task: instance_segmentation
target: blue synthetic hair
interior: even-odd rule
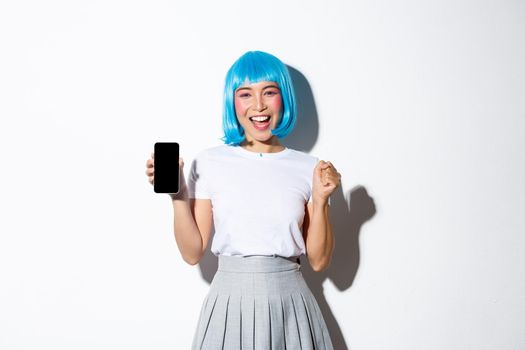
[[[234,95],[237,88],[247,82],[251,84],[263,81],[271,81],[277,83],[280,89],[282,100],[282,110],[280,120],[275,129],[271,129],[271,133],[279,138],[284,138],[292,131],[295,125],[297,117],[297,113],[294,90],[291,78],[287,67],[276,57],[270,54],[259,51],[249,51],[240,57],[231,67],[227,73],[225,81],[224,94],[223,119],[223,125],[224,137],[221,137],[225,144],[236,145],[240,144],[245,138],[245,134],[244,130],[237,120],[234,102]]]

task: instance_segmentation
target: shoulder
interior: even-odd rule
[[[199,164],[200,167],[221,166],[225,163],[224,162],[232,159],[232,155],[234,152],[233,147],[225,144],[216,146],[215,146],[204,149],[197,153],[193,159],[193,163]]]
[[[216,156],[227,154],[230,152],[232,147],[224,144],[223,145],[215,146],[204,149],[197,153],[195,157],[197,159],[207,159]]]
[[[290,149],[290,151],[289,156],[296,160],[296,161],[309,165],[314,165],[314,166],[318,163],[319,159],[319,158],[313,155],[298,150],[292,149]]]

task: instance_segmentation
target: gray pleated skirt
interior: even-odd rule
[[[236,257],[219,255],[219,266],[203,304],[191,349],[260,350],[270,349],[275,350],[328,350],[333,348],[326,325],[317,302],[303,278],[297,258],[270,257],[262,256]]]

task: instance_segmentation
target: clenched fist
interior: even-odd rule
[[[312,190],[312,197],[318,200],[327,201],[329,197],[341,183],[341,175],[336,169],[331,162],[321,160],[314,169],[313,177]]]

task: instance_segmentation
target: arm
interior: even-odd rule
[[[194,265],[198,263],[202,257],[207,246],[211,235],[213,225],[212,222],[212,211],[211,200],[207,199],[202,199],[174,198],[172,195],[172,201],[174,213],[174,236],[180,252],[184,260],[189,264]]]
[[[188,264],[193,265],[197,264],[202,257],[208,244],[209,239],[213,228],[211,199],[188,199],[188,190],[185,179],[183,169],[184,163],[182,159],[179,159],[180,177],[180,183],[181,187],[179,193],[170,196],[172,201],[174,213],[174,235],[180,252],[183,258]]]
[[[307,250],[307,258],[314,271],[318,272],[327,268],[330,263],[334,247],[334,239],[329,216],[329,206],[327,201],[323,201],[315,202],[313,201],[308,203],[306,207],[303,228]]]
[[[179,157],[180,179],[180,183],[181,187],[179,193],[170,195],[172,202],[174,213],[174,234],[176,242],[183,259],[189,264],[194,265],[198,263],[202,257],[207,246],[213,228],[211,199],[188,199],[188,191],[183,171],[184,161]],[[154,181],[154,164],[153,160],[154,154],[146,163],[146,173],[152,185]]]
[[[333,252],[335,243],[332,228],[330,221],[328,199],[330,195],[340,184],[341,175],[336,170],[330,162],[320,161],[314,170],[312,186],[312,201],[307,204],[305,211],[305,217],[303,227],[303,233],[305,241],[308,261],[311,265],[313,270],[318,272],[324,270],[329,266]]]

